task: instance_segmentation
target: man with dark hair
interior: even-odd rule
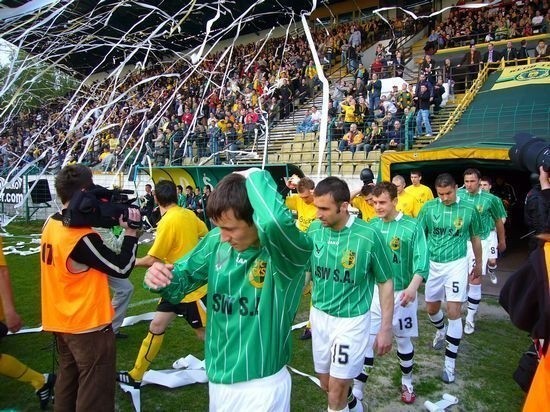
[[[418,336],[417,307],[418,309],[417,291],[422,281],[427,278],[429,262],[425,235],[417,221],[397,210],[397,188],[393,183],[382,182],[373,187],[373,198],[374,208],[378,216],[369,223],[381,234],[384,240],[384,251],[391,263],[392,275],[394,286],[393,331],[397,345],[397,355],[402,373],[401,382],[401,400],[407,404],[413,404],[416,398],[412,382],[412,376],[414,349],[411,338]],[[354,382],[354,395],[363,398],[363,387],[374,364],[374,356],[372,345],[380,327],[381,315],[379,293],[375,286],[371,309],[370,338],[366,353],[363,371]]]
[[[322,389],[328,393],[328,411],[363,411],[363,406],[352,393],[351,387],[353,380],[362,371],[369,334],[369,310],[371,305],[375,283],[379,284],[382,317],[380,330],[374,343],[377,353],[381,356],[391,349],[392,334],[393,288],[390,263],[386,255],[378,252],[385,247],[381,235],[363,221],[348,213],[350,193],[347,183],[335,177],[328,177],[317,184],[314,190],[314,203],[318,210],[318,219],[309,226],[308,234],[313,241],[314,251],[311,257],[311,268],[313,275],[312,307],[310,313],[312,325],[312,348],[315,370],[320,380]]]
[[[207,234],[208,230],[204,222],[198,218],[194,212],[188,209],[177,206],[177,190],[175,185],[172,181],[162,180],[155,185],[155,199],[159,206],[162,217],[158,225],[155,240],[147,255],[136,260],[136,266],[150,267],[154,262],[163,262],[171,264],[191,250],[198,243],[199,239]],[[132,371],[122,371],[117,374],[117,381],[130,385],[137,389],[140,388],[143,376],[160,350],[167,326],[179,315],[183,316],[195,331],[199,339],[204,340],[206,315],[207,285],[200,288],[186,296],[178,303],[174,304],[164,299],[160,300],[154,317],[150,324],[148,333],[142,343]]]
[[[457,188],[454,178],[449,173],[442,173],[436,179],[434,184],[439,198],[426,202],[417,217],[425,233],[428,241],[430,264],[425,290],[425,299],[430,320],[437,330],[432,345],[435,349],[440,349],[447,341],[444,366],[441,377],[445,383],[455,382],[455,364],[459,346],[463,331],[461,317],[462,304],[467,298],[468,267],[467,250],[467,240],[471,239],[475,260],[475,265],[470,276],[474,278],[481,276],[481,260],[482,256],[480,236],[482,232],[480,216],[476,208],[470,204],[459,199],[456,194]],[[445,298],[447,302],[448,327],[445,327],[444,316],[441,310],[441,302]]]
[[[115,336],[112,329],[113,310],[108,284],[108,276],[127,278],[134,266],[137,247],[137,232],[128,224],[142,220],[138,208],[128,208],[128,219],[119,218],[119,224],[126,230],[120,252],[116,254],[104,244],[100,236],[90,227],[73,227],[64,225],[64,217],[74,195],[90,188],[93,184],[91,169],[81,164],[65,166],[55,178],[56,193],[63,205],[62,213],[56,213],[47,220],[42,233],[40,258],[41,264],[42,320],[43,330],[53,332],[56,337],[59,364],[58,377],[55,386],[55,410],[114,410],[115,387],[113,377],[115,373]]]
[[[405,192],[411,194],[415,199],[417,204],[416,209],[419,211],[426,202],[433,199],[433,192],[428,186],[421,184],[422,176],[422,172],[419,170],[412,170],[410,173],[411,185],[405,187]]]
[[[144,221],[147,226],[146,229],[154,226],[156,222],[152,222],[152,215],[154,207],[154,196],[152,190],[152,184],[145,184],[145,193],[140,199],[141,207],[140,211]]]
[[[206,370],[209,380],[210,410],[223,411],[254,410],[269,410],[290,411],[291,378],[285,366],[290,358],[290,330],[300,299],[304,278],[303,274],[312,252],[312,241],[297,228],[292,215],[277,192],[275,183],[267,171],[251,169],[225,176],[210,196],[206,213],[217,226],[188,254],[173,265],[154,263],[145,276],[145,284],[172,302],[178,302],[183,296],[207,283],[209,287],[207,338],[205,345]]]
[[[479,170],[472,168],[468,168],[463,172],[464,184],[464,188],[459,189],[458,194],[461,200],[468,202],[478,210],[481,220],[481,228],[482,232],[480,235],[482,250],[482,255],[481,270],[484,277],[488,272],[491,283],[497,284],[496,272],[496,257],[506,249],[504,222],[507,216],[501,200],[497,197],[481,189],[480,182],[481,174]],[[468,295],[468,313],[466,317],[464,328],[464,333],[469,334],[473,334],[475,327],[475,323],[474,318],[477,312],[481,297],[481,278],[476,278],[472,277],[469,282]],[[471,243],[468,243],[468,251],[469,271],[472,270],[475,258],[473,252]],[[490,245],[493,228],[496,228],[495,234],[498,240],[498,250],[491,250]],[[489,258],[494,259],[495,264],[490,266],[488,264]]]

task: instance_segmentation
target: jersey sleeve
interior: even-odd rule
[[[416,274],[420,276],[426,281],[428,276],[429,270],[429,252],[427,244],[426,235],[424,230],[418,221],[417,221],[415,226],[413,246],[413,274]]]
[[[492,206],[494,208],[495,220],[498,219],[502,219],[507,218],[507,213],[504,207],[504,205],[502,201],[499,197],[493,195],[493,199]]]
[[[296,227],[292,213],[284,205],[282,197],[277,191],[275,183],[268,171],[257,170],[251,173],[246,180],[246,186],[249,199],[254,210],[253,218],[258,231],[258,235],[262,246],[267,248],[275,268],[289,278],[301,275],[311,255],[313,246],[311,239]]]
[[[167,300],[174,304],[179,304],[184,297],[207,283],[208,279],[208,270],[210,258],[214,252],[212,239],[219,238],[219,234],[215,235],[213,230],[210,235],[203,238],[194,249],[174,263],[173,274],[173,278],[170,284],[164,288],[159,290],[160,295]]]
[[[197,232],[200,239],[201,238],[207,235],[208,231],[208,229],[204,221],[197,217],[196,219],[196,223],[198,228]]]

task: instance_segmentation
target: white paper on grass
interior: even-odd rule
[[[197,383],[204,383],[208,382],[205,370],[205,365],[204,361],[197,358],[192,355],[187,356],[174,361],[174,365],[185,365],[186,369],[150,370],[144,374],[141,387],[150,384],[162,385],[171,389]],[[124,384],[120,384],[120,388],[125,392],[131,395],[133,405],[136,412],[141,412],[140,390]]]

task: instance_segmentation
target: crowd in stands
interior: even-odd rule
[[[454,47],[478,43],[526,37],[536,34],[548,33],[550,29],[550,9],[547,0],[519,1],[502,2],[490,7],[478,9],[452,9],[446,19],[432,29],[426,45],[426,51],[431,54],[439,48]]]
[[[67,157],[72,162],[81,161],[101,171],[115,171],[121,164],[130,165],[136,160],[141,163],[147,154],[154,165],[165,165],[173,158],[172,164],[181,164],[183,158],[195,154],[200,157],[212,155],[224,150],[237,151],[252,144],[265,127],[289,116],[298,104],[302,104],[313,95],[318,82],[318,76],[306,38],[302,35],[295,38],[273,38],[267,41],[258,55],[258,44],[253,43],[235,46],[231,63],[220,61],[223,51],[209,55],[197,71],[184,82],[171,74],[181,75],[189,70],[189,66],[181,60],[171,64],[159,64],[147,69],[135,69],[122,79],[110,78],[88,86],[87,97],[69,96],[66,101],[58,102],[20,114],[10,120],[9,126],[0,133],[2,151],[0,155],[1,168],[6,171],[33,161],[38,165],[56,171]],[[376,18],[364,24],[348,23],[336,26],[327,33],[324,27],[311,31],[322,61],[329,66],[343,49],[361,48],[387,34],[388,26]],[[119,98],[114,103],[111,94],[102,91],[116,89]],[[192,153],[191,146],[194,142],[199,153]],[[221,162],[219,156],[214,156],[215,163]]]

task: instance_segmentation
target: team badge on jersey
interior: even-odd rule
[[[254,265],[250,270],[248,275],[250,284],[256,288],[262,288],[265,278],[267,263],[259,259],[257,259]]]
[[[478,205],[477,208],[478,212],[481,214],[483,211],[483,205]]]
[[[461,217],[457,217],[453,223],[455,227],[457,230],[461,228],[462,228],[463,224],[464,223],[462,218]]]
[[[400,239],[396,236],[395,236],[391,239],[390,244],[390,246],[391,250],[395,251],[399,249],[400,247]]]
[[[350,269],[354,267],[356,262],[356,253],[350,250],[346,250],[348,251],[344,251],[341,262],[343,267],[346,269]]]

